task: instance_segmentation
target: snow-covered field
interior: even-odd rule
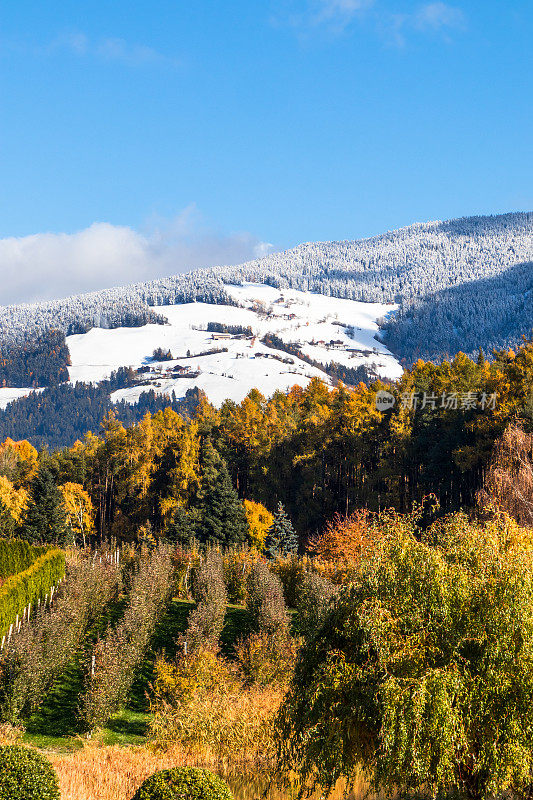
[[[41,392],[43,389],[21,388],[6,388],[2,387],[0,390],[0,410],[4,410],[8,404],[19,398],[28,396],[32,391]]]
[[[280,290],[259,284],[226,287],[240,307],[195,303],[155,308],[170,322],[165,326],[155,325],[109,330],[98,328],[67,338],[72,364],[69,371],[71,381],[100,381],[122,366],[151,369],[142,378],[142,384],[115,392],[112,399],[135,402],[141,393],[151,388],[158,392],[183,397],[188,388],[197,387],[204,390],[211,402],[218,406],[227,398],[240,402],[253,387],[269,397],[276,389],[284,391],[295,385],[306,386],[313,376],[329,380],[323,371],[281,351],[267,347],[259,340],[266,334],[275,334],[286,343],[298,343],[303,354],[324,365],[332,361],[351,367],[373,364],[381,376],[395,379],[401,375],[402,368],[386,347],[374,338],[378,329],[377,320],[394,310],[395,306],[376,303],[364,303],[293,290]],[[254,336],[246,338],[220,338],[206,330],[209,321],[251,328]],[[160,347],[171,352],[174,360],[156,363],[151,360],[153,351]],[[199,355],[213,348],[227,348],[227,352]],[[182,377],[169,372],[178,365],[185,369]],[[283,359],[290,359],[293,363],[283,363]]]

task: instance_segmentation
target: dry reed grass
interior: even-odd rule
[[[157,754],[146,748],[126,748],[118,746],[102,747],[86,745],[82,749],[72,754],[47,753],[57,772],[59,780],[62,800],[130,800],[141,783],[155,771],[184,764],[185,759],[174,753]]]
[[[176,747],[170,751],[158,752],[146,747],[101,746],[86,744],[81,750],[70,754],[47,753],[58,774],[62,800],[130,800],[144,779],[158,770],[178,766],[202,766],[210,768],[224,775],[238,800],[257,800],[262,796],[268,782],[268,776],[254,774],[253,769],[239,771],[239,775],[232,775],[224,772],[215,756],[210,757],[207,752],[195,752]],[[368,786],[362,779],[348,796],[354,800],[369,800],[374,796],[368,793]],[[272,787],[268,794],[268,800],[291,800],[294,794]],[[345,797],[343,786],[339,785],[329,800],[340,800]]]

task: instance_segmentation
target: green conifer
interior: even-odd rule
[[[196,540],[196,535],[199,522],[199,515],[198,510],[194,508],[189,509],[179,508],[174,511],[173,517],[165,533],[165,538],[169,541],[182,547],[189,548],[193,547]]]
[[[41,466],[32,482],[30,492],[30,502],[23,526],[24,535],[30,541],[36,543],[52,543],[61,545],[65,543],[67,532],[66,517],[61,493],[54,480],[53,475],[48,467]]]
[[[16,522],[6,505],[0,500],[0,538],[10,538],[14,536],[16,526]]]
[[[233,486],[226,463],[213,446],[209,439],[205,439],[202,445],[200,462],[201,466],[201,485],[194,505],[198,514],[195,526],[196,539],[202,544],[215,544],[230,545],[244,542],[248,532],[248,524],[244,508]]]
[[[298,540],[297,535],[287,514],[282,503],[279,501],[277,510],[274,516],[274,520],[266,535],[264,547],[264,552],[268,559],[273,559],[280,555],[287,555],[297,553],[298,547]]]

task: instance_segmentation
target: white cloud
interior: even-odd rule
[[[297,6],[298,10],[285,15],[285,19],[305,40],[309,34],[322,30],[335,35],[343,34],[353,22],[365,20],[395,44],[403,46],[409,33],[439,33],[444,36],[453,29],[457,30],[466,28],[466,17],[461,9],[438,0],[421,5],[414,9],[393,11],[390,3],[385,0],[305,0],[304,4],[296,0],[288,0],[290,7]]]
[[[139,232],[125,226],[98,223],[73,234],[42,233],[19,238],[13,237],[0,239],[0,302],[4,304],[51,299],[78,293],[141,281],[187,271],[197,267],[240,263],[266,254],[272,250],[272,246],[245,232],[226,235],[215,232],[204,224],[194,206],[189,206],[172,221],[159,221],[144,232]]]
[[[320,0],[318,9],[315,12],[314,17],[316,22],[331,20],[335,20],[347,24],[359,12],[372,6],[375,0]]]
[[[176,67],[180,65],[180,60],[164,54],[146,45],[130,43],[121,38],[106,38],[92,39],[81,32],[67,32],[56,37],[42,52],[48,55],[58,51],[65,51],[80,58],[91,58],[102,61],[122,63],[127,66],[136,67],[147,65],[158,65]]]
[[[313,35],[322,30],[335,35],[341,34],[355,19],[373,6],[376,0],[279,0],[277,12],[272,16],[271,21],[274,25],[290,25],[304,41],[309,35]]]
[[[465,23],[465,16],[461,9],[449,5],[443,2],[432,2],[421,7],[414,15],[414,22],[417,27],[422,30],[432,30],[436,31],[448,28],[462,28]]]
[[[404,47],[409,36],[415,34],[436,34],[448,41],[451,31],[460,31],[466,29],[466,16],[460,8],[441,2],[427,3],[408,13],[398,13],[382,16],[380,27],[386,39],[398,47]]]

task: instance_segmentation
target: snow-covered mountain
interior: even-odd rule
[[[253,387],[269,396],[276,390],[285,391],[295,385],[306,386],[311,378],[317,377],[331,383],[331,377],[324,371],[332,362],[349,370],[365,367],[373,373],[393,380],[401,374],[402,368],[386,347],[374,338],[378,330],[377,320],[394,311],[395,306],[376,303],[364,303],[294,290],[280,290],[261,284],[246,284],[239,286],[227,286],[226,291],[235,305],[196,303],[155,307],[155,311],[169,321],[165,326],[154,324],[133,328],[106,329],[95,328],[84,334],[71,335],[67,340],[72,362],[69,372],[71,381],[96,382],[107,378],[121,366],[131,366],[139,372],[135,385],[114,392],[111,399],[135,402],[141,393],[151,389],[158,393],[183,397],[188,389],[199,387],[217,407],[227,398],[240,402]],[[163,361],[153,361],[152,354],[157,348],[173,356]]]
[[[0,355],[52,329],[64,331],[72,355],[71,380],[98,380],[121,365],[144,366],[154,347],[169,346],[174,357],[171,367],[188,367],[181,376],[145,374],[146,382],[120,391],[119,396],[134,399],[141,385],[182,393],[187,386],[200,385],[218,403],[223,395],[237,399],[254,384],[264,391],[304,382],[332,362],[349,370],[365,366],[384,376],[395,377],[401,364],[409,364],[418,357],[438,359],[461,350],[467,353],[514,345],[533,330],[533,212],[418,224],[365,240],[306,244],[235,267],[215,267],[145,283],[43,303],[0,308]],[[224,349],[205,328],[208,322],[252,327],[252,339],[229,339],[223,352],[198,356],[209,349]],[[260,342],[266,335],[277,337],[291,352],[276,351],[276,342]]]
[[[51,302],[0,308],[0,341],[3,345],[56,327],[68,334],[84,332],[93,327],[113,327],[138,325],[158,321],[154,307],[197,300],[212,303],[231,303],[225,286],[244,281],[263,283],[279,288],[290,288],[364,302],[397,303],[400,308],[399,314],[387,324],[390,344],[400,358],[412,359],[417,353],[433,357],[452,351],[458,345],[467,351],[512,339],[533,327],[533,310],[527,293],[533,286],[531,267],[533,259],[533,212],[417,224],[365,240],[305,244],[235,267],[215,267],[136,285],[87,294]],[[428,310],[434,302],[445,308],[436,325],[428,324]],[[446,346],[455,327],[459,332],[451,347]],[[518,299],[525,295],[527,301],[521,306]]]

